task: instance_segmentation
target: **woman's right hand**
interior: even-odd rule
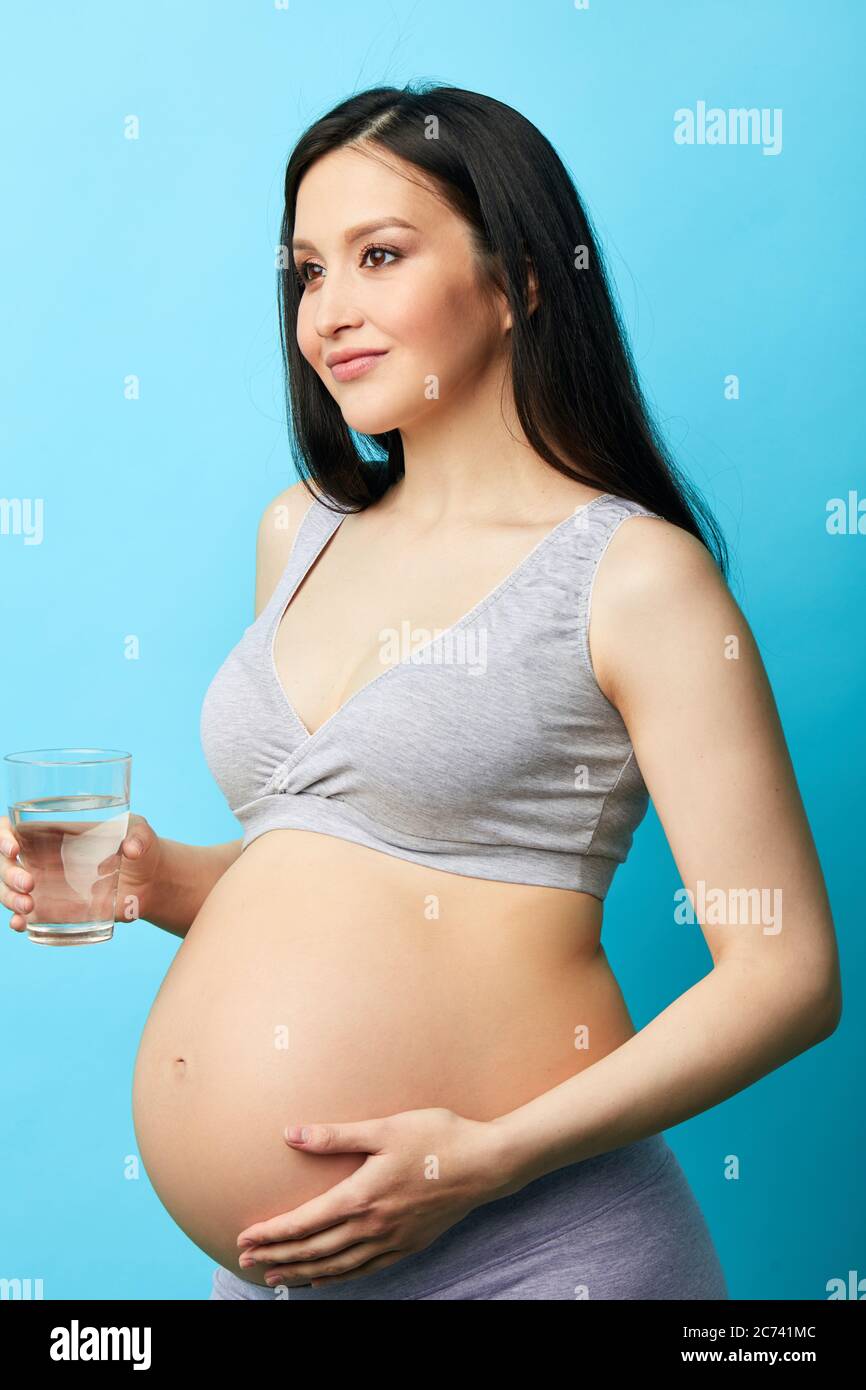
[[[144,817],[130,812],[126,836],[121,845],[121,862],[116,898],[116,912],[122,914],[116,920],[130,920],[125,915],[125,906],[130,897],[134,898],[136,909],[131,920],[147,916],[148,901],[158,873],[161,848],[160,840]],[[0,817],[0,903],[13,912],[8,925],[15,931],[24,932],[27,927],[26,915],[34,910],[34,876],[16,860],[21,847],[15,838],[8,815]]]

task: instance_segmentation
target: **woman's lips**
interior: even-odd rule
[[[341,382],[350,381],[363,374],[376,364],[387,353],[383,352],[371,353],[356,357],[344,362],[335,364],[330,369],[334,377]]]

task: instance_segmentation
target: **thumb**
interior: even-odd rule
[[[145,818],[139,815],[131,815],[127,835],[123,841],[121,847],[122,852],[125,857],[133,861],[141,858],[152,846],[156,839],[155,833]]]
[[[287,1126],[284,1135],[287,1142],[306,1151],[322,1153],[358,1152],[371,1153],[379,1151],[380,1145],[379,1121],[369,1120],[341,1124],[315,1123]]]

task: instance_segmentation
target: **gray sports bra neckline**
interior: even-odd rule
[[[313,545],[311,554],[285,592],[280,594],[281,582],[277,585],[275,614],[269,626],[266,646],[270,672],[278,693],[303,736],[309,743],[317,739],[358,696],[371,689],[401,665],[400,661],[387,667],[354,692],[315,730],[311,731],[302,719],[278,674],[274,652],[277,636],[287,611],[301,585],[340,528],[347,515],[326,507],[314,498],[304,513],[297,528],[283,577],[290,573],[294,557],[308,520],[315,509],[329,514],[320,540]],[[565,527],[614,494],[604,492],[576,508],[544,534],[504,577],[456,621],[443,629],[435,629],[434,636],[412,648],[415,657],[436,643],[445,641],[472,622],[514,582],[536,557]]]

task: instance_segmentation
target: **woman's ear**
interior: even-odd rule
[[[533,266],[527,257],[527,265],[528,287],[529,298],[528,313],[531,315],[537,307],[539,303],[537,278]]]
[[[537,278],[533,266],[527,256],[526,261],[527,280],[526,289],[528,299],[527,312],[531,316],[539,304]],[[505,329],[510,330],[513,326],[510,309],[506,304]]]

